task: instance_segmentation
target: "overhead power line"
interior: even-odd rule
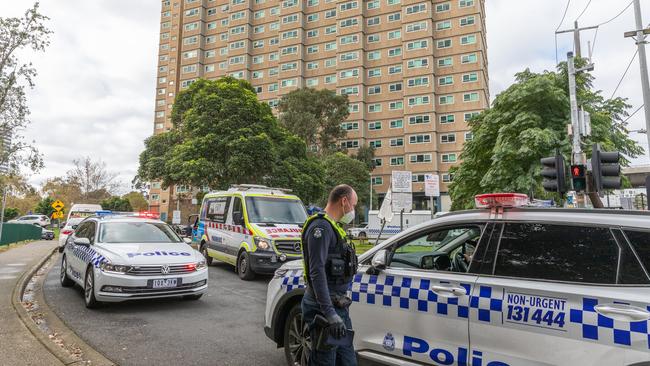
[[[644,107],[644,104],[643,104],[639,107],[629,116],[622,122],[623,124],[627,122],[629,120],[638,112]]]
[[[626,68],[617,85],[610,98],[608,99],[612,99],[616,93],[629,70],[633,62],[638,54],[638,49],[637,49],[631,59]]]
[[[597,26],[601,26],[609,23],[613,21],[622,15],[633,3],[633,1],[629,1],[631,2],[620,12],[615,16],[612,18],[608,20],[598,24]]]
[[[589,0],[585,7],[575,20],[576,21],[578,21],[581,17],[586,11],[589,7],[592,1],[593,0]]]
[[[557,31],[559,30],[563,23],[565,19],[568,9],[570,5],[571,0],[567,0],[567,4],[565,8],[564,13],[560,22],[557,27],[555,31],[555,49],[556,61],[556,65],[559,64],[558,54],[557,37]]]

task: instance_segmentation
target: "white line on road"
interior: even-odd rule
[[[20,266],[24,266],[27,264],[25,263],[8,263],[10,264],[6,264],[6,266],[16,266],[16,267]]]
[[[4,276],[0,276],[0,280],[8,280],[17,278],[19,276],[10,276],[6,275]]]

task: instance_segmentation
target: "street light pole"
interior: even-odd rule
[[[643,24],[640,4],[640,0],[633,0],[635,15],[635,30],[630,32],[625,32],[625,37],[635,37],[635,39],[638,50],[641,77],[642,91],[644,106],[646,130],[650,130],[650,81],[648,75],[647,59],[645,47],[646,41],[646,35],[650,30],[648,29],[644,29]],[[650,133],[646,136],[650,147]]]

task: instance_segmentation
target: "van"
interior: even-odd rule
[[[205,257],[207,264],[210,265],[214,259],[234,265],[241,280],[252,280],[256,274],[271,274],[285,262],[301,258],[301,230],[307,216],[306,210],[301,200],[297,196],[290,194],[290,190],[256,185],[235,185],[228,190],[207,194],[203,199],[199,215],[194,224],[193,230],[199,249]]]
[[[61,229],[59,235],[59,252],[63,252],[68,236],[73,233],[79,223],[87,217],[95,215],[97,211],[102,211],[102,206],[98,204],[73,204],[69,211],[65,224]]]

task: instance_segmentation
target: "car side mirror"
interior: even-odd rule
[[[188,237],[184,237],[183,240],[186,244],[190,245],[192,243],[192,239]]]
[[[244,220],[243,216],[241,212],[234,212],[233,215],[233,223],[236,225],[244,225]]]
[[[74,240],[74,244],[77,245],[82,246],[86,246],[86,247],[90,246],[90,240],[87,238],[81,237],[83,238],[75,238]]]
[[[387,252],[384,248],[375,253],[371,261],[371,266],[377,270],[383,270],[386,268],[387,256]]]

